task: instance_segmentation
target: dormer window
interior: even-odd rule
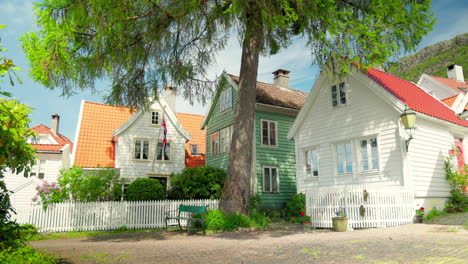
[[[340,105],[345,105],[347,101],[346,88],[346,86],[345,82],[342,82],[338,84],[340,85],[333,85],[331,88],[332,99],[332,103],[333,107],[336,107]]]
[[[151,124],[154,125],[159,125],[160,123],[160,116],[159,112],[155,111],[152,111],[151,114]]]
[[[222,112],[231,108],[232,106],[232,92],[231,88],[229,88],[227,89],[221,93],[220,98],[220,111]]]
[[[33,144],[40,144],[40,136],[33,136],[32,138],[31,136],[30,143]]]

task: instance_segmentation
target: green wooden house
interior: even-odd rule
[[[281,70],[274,71],[274,85],[257,81],[254,143],[253,154],[253,167],[251,181],[251,194],[259,194],[262,199],[261,208],[282,208],[292,195],[296,193],[295,150],[294,141],[288,139],[287,134],[306,98],[308,93],[295,90],[289,88],[289,71]],[[202,129],[206,129],[206,165],[226,169],[229,163],[229,155],[234,115],[236,111],[239,77],[228,74],[222,74],[224,79],[219,85],[208,112],[202,124]]]

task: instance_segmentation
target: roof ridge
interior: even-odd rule
[[[106,106],[115,107],[126,108],[130,109],[131,107],[126,106],[114,105],[102,103],[88,101],[84,101],[84,103],[94,104],[99,105]]]
[[[291,90],[307,94],[310,94],[307,92],[305,92],[297,89],[285,87],[279,86],[277,86],[273,84],[260,81],[256,80],[258,81],[255,82],[265,84],[270,86],[278,88],[282,88]],[[240,79],[240,77],[239,76],[227,73],[228,75],[236,77]]]
[[[204,115],[193,114],[189,113],[178,112],[175,114],[179,115],[177,114],[190,115],[195,116],[204,117]]]

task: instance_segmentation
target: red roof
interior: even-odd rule
[[[185,159],[186,167],[192,167],[203,166],[205,165],[206,145],[206,130],[201,130],[201,126],[204,116],[191,114],[181,113],[177,113],[177,118],[186,131],[192,136],[192,139],[186,143],[185,148]],[[190,147],[191,144],[197,144],[200,155],[192,155]]]
[[[468,90],[468,84],[464,82],[459,82],[453,79],[449,78],[445,78],[441,77],[431,76],[431,77],[448,87],[453,89],[459,93],[461,92],[465,93],[467,92],[463,90],[466,89]],[[460,88],[465,88],[463,89],[458,89]]]
[[[32,128],[31,129],[38,134],[46,134],[51,136],[57,143],[58,144],[32,144],[33,147],[38,151],[60,151],[65,145],[69,144],[70,146],[70,151],[72,150],[73,144],[67,137],[59,133],[56,133],[51,129],[45,125],[41,124],[36,126]]]
[[[443,103],[439,101],[413,83],[402,79],[382,71],[370,68],[367,73],[369,77],[393,95],[399,100],[413,110],[439,119],[463,126],[468,127],[468,120],[459,119],[457,115],[448,107]]]
[[[81,116],[81,121],[77,142],[75,142],[76,146],[74,165],[82,167],[115,167],[115,147],[112,134],[119,127],[132,116],[130,109],[131,108],[84,101]]]

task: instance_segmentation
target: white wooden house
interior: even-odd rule
[[[166,90],[166,96],[155,101],[151,104],[148,110],[139,110],[132,112],[131,108],[83,101],[81,107],[76,136],[76,147],[73,156],[72,164],[89,170],[107,167],[119,168],[122,179],[129,183],[136,178],[145,177],[157,179],[167,188],[170,184],[170,175],[180,173],[186,166],[186,160],[190,160],[193,153],[187,153],[185,144],[190,144],[192,137],[177,116],[182,115],[184,120],[196,120],[200,122],[194,127],[199,127],[202,118],[189,114],[175,114],[175,94],[172,98]],[[167,127],[167,145],[165,154],[161,150],[162,142],[164,135],[162,126],[163,116]],[[192,157],[196,159],[202,157],[204,162],[204,153],[197,153]]]
[[[362,185],[366,186],[399,186],[414,193],[415,197],[415,205],[442,209],[445,201],[449,196],[449,186],[444,173],[444,162],[456,142],[464,150],[468,141],[468,121],[459,118],[453,110],[436,98],[413,83],[376,69],[361,70],[354,66],[350,73],[341,78],[335,77],[324,69],[317,79],[288,136],[295,141],[297,188],[299,192],[304,192],[309,188],[332,186]],[[407,141],[409,136],[399,117],[407,108],[417,112],[416,125],[411,141]]]
[[[43,124],[33,127],[32,130],[38,135],[27,140],[36,150],[36,154],[37,158],[28,178],[21,175],[14,174],[8,171],[5,176],[5,182],[8,189],[14,192],[11,198],[12,205],[16,209],[28,208],[32,203],[32,198],[37,194],[36,187],[43,184],[45,181],[50,182],[56,182],[60,169],[70,167],[70,155],[72,147],[72,142],[66,137],[59,133],[59,128],[60,116],[57,114],[53,114],[50,128]]]

